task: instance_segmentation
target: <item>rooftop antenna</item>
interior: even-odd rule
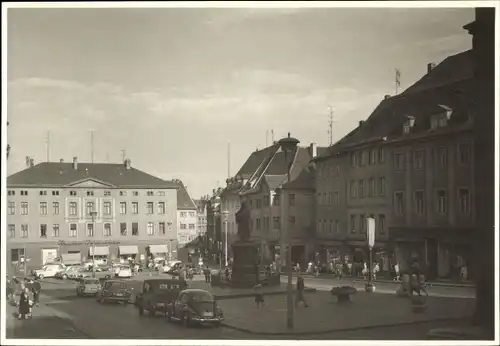
[[[50,130],[47,131],[46,140],[46,162],[50,162]]]
[[[329,113],[328,130],[329,140],[330,146],[333,145],[333,125],[334,121],[333,116],[334,111],[332,106],[329,106],[330,114]]]
[[[122,156],[122,161],[124,162],[126,158],[126,150],[124,149],[121,150]]]
[[[398,88],[400,87],[400,83],[401,75],[400,70],[397,68],[396,67],[395,74],[395,93],[397,96],[398,92]]]
[[[274,144],[274,130],[271,130],[271,136],[272,144]]]

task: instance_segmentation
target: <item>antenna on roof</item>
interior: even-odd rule
[[[46,142],[46,162],[50,162],[50,130],[47,131]]]
[[[329,116],[328,129],[329,140],[330,146],[333,145],[333,124],[334,120],[333,117],[333,107],[331,106],[329,106],[330,112]]]
[[[396,96],[398,93],[398,89],[400,86],[401,73],[400,72],[398,68],[396,68],[395,73],[395,91]]]
[[[124,162],[126,158],[126,150],[124,149],[121,150],[122,156],[122,162]]]
[[[273,145],[274,143],[274,130],[271,130],[271,138]]]

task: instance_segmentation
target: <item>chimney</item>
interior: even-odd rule
[[[407,117],[408,119],[408,125],[411,127],[413,127],[415,123],[415,117],[413,116],[409,116]]]
[[[434,69],[436,65],[433,63],[429,63],[427,66],[427,73],[429,73]]]
[[[362,126],[364,124],[364,120],[360,120],[359,122],[359,126]]]
[[[26,164],[26,167],[29,168],[30,166],[30,157],[28,156],[26,156],[26,162],[25,160]]]
[[[30,167],[33,167],[34,165],[34,159],[32,158],[30,158]]]
[[[64,159],[62,157],[60,160],[60,163],[64,163]]]
[[[125,159],[124,163],[125,165],[125,167],[128,171],[131,167],[131,160],[129,159]]]
[[[391,95],[388,95],[388,94],[384,96],[384,100],[389,100],[387,99],[391,98]]]
[[[73,157],[73,169],[76,170],[78,169],[78,159],[75,155],[75,157]]]
[[[310,152],[311,157],[313,157],[313,158],[317,156],[317,144],[313,142],[313,143],[310,144],[309,152]]]

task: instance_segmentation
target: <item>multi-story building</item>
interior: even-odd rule
[[[75,157],[72,163],[54,162],[41,163],[9,176],[7,180],[8,194],[7,198],[8,250],[7,262],[19,262],[25,255],[31,266],[38,266],[58,258],[64,259],[65,254],[80,254],[83,260],[93,256],[100,260],[112,260],[134,258],[138,260],[145,258],[147,252],[166,255],[175,245],[177,237],[177,192],[175,184],[150,175],[131,166],[131,160],[126,160],[123,164],[79,163]]]
[[[178,187],[177,194],[177,217],[178,227],[177,238],[179,247],[185,246],[196,239],[198,235],[197,232],[197,206],[191,198],[184,184],[179,180],[174,180]]]
[[[473,78],[472,53],[468,51],[447,58],[437,66],[429,63],[427,74],[401,94],[392,97],[386,96],[366,121],[361,121],[358,127],[327,151],[326,155],[316,160],[317,217],[317,236],[330,229],[328,220],[339,220],[340,230],[333,226],[331,238],[338,242],[337,252],[352,257],[355,262],[366,259],[367,248],[366,233],[366,218],[370,216],[376,218],[376,238],[375,249],[383,269],[388,270],[390,262],[400,262],[404,269],[412,257],[418,257],[421,263],[428,266],[428,276],[447,276],[455,265],[467,259],[468,253],[467,245],[473,237],[474,211],[471,197],[474,193],[472,166],[473,160],[473,142],[471,134],[474,113],[469,102]],[[333,207],[337,200],[334,190],[339,190],[340,208]],[[333,189],[334,198],[328,197]]]
[[[235,177],[227,181],[228,185],[221,195],[222,210],[228,212],[228,245],[236,239],[237,227],[235,220],[235,214],[239,209],[242,201],[246,201],[251,211],[250,225],[253,237],[258,238],[269,244],[272,253],[283,258],[283,247],[279,246],[282,229],[288,226],[282,215],[283,196],[278,191],[287,180],[288,165],[287,160],[291,161],[291,181],[295,180],[308,165],[311,158],[317,155],[318,148],[315,143],[307,147],[298,147],[292,158],[286,158],[278,143],[274,143],[271,147],[252,153]],[[298,262],[306,260],[308,256],[306,252],[304,237],[299,237],[303,242],[293,247],[294,261]],[[297,223],[307,228],[306,222],[302,219]],[[293,230],[301,234],[303,230],[300,226]],[[232,250],[228,246],[229,253]],[[301,200],[302,196],[296,199]],[[318,149],[322,151],[323,147]]]
[[[218,189],[214,189],[212,196],[208,199],[207,208],[207,229],[206,240],[206,247],[210,255],[210,259],[214,259],[217,260],[221,258],[222,240],[221,229],[222,231],[221,214],[220,215],[221,204],[220,195],[222,191],[222,187]]]
[[[197,207],[197,236],[199,237],[203,237],[206,235],[207,229],[207,209],[208,199],[200,199],[194,201]]]

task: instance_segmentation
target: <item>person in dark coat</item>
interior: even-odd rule
[[[33,303],[38,306],[39,299],[39,295],[41,291],[41,285],[38,279],[39,278],[35,278],[34,282],[32,285],[33,299]]]
[[[298,278],[297,279],[297,288],[295,304],[297,307],[300,302],[302,302],[306,308],[308,305],[305,299],[304,294],[305,287],[304,278],[299,274]]]
[[[210,283],[211,281],[211,273],[209,268],[208,265],[203,269],[203,272],[205,277],[205,281],[206,283]]]
[[[29,293],[29,289],[23,286],[22,289],[19,302],[18,318],[21,320],[26,319],[30,316],[30,304]]]
[[[254,286],[255,294],[255,302],[258,309],[262,303],[263,306],[264,304],[264,298],[262,292],[262,285],[259,283]]]

